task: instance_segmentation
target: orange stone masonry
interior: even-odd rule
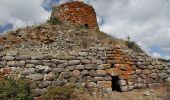
[[[88,28],[88,29],[99,30],[98,24],[97,23],[96,14],[92,6],[82,3],[84,2],[80,2],[76,1],[78,2],[70,2],[63,4],[60,5],[56,7],[54,7],[51,17],[56,17],[62,19],[62,20],[70,23],[71,24],[80,26]]]

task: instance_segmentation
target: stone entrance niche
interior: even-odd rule
[[[119,81],[120,80],[118,76],[112,76],[112,91],[116,91],[121,92]]]

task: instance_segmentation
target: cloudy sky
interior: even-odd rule
[[[170,58],[170,4],[170,0],[85,0],[85,3],[91,4],[95,8],[97,15],[98,22],[100,25],[100,29],[105,32],[119,38],[123,38],[126,39],[129,35],[131,39],[137,43],[150,55],[155,57]],[[51,6],[55,4],[60,4],[65,2],[69,2],[71,0],[0,0],[0,32],[1,34],[9,30],[14,29],[21,27],[25,27],[28,25],[35,25],[43,23],[49,18],[51,11]]]

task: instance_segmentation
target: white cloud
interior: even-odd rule
[[[28,23],[30,25],[37,23],[42,23],[46,21],[50,15],[50,12],[47,12],[42,6],[43,0],[0,0],[0,15],[1,13],[0,20],[0,24],[4,24],[10,22],[15,24],[13,25],[17,25],[17,27],[27,26],[25,25]]]
[[[170,7],[170,3],[165,0],[106,0],[89,0],[90,4],[92,4],[96,11],[98,16],[102,16],[105,20],[105,23],[100,26],[101,30],[111,34],[114,36],[122,38],[127,38],[127,36],[130,36],[132,40],[137,42],[144,50],[152,55],[156,55],[157,54],[152,52],[154,51],[151,51],[151,47],[159,47],[159,49],[169,51],[170,45],[170,10],[169,12]],[[166,57],[161,54],[160,55],[164,57]]]

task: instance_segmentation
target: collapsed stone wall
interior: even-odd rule
[[[52,12],[51,17],[56,17],[63,20],[64,21],[69,22],[71,24],[80,26],[88,28],[88,29],[99,30],[99,29],[96,18],[96,14],[92,6],[82,3],[84,2],[80,2],[76,1],[78,2],[70,2],[63,4],[60,5],[56,7],[54,7]]]
[[[166,82],[170,82],[170,66],[162,63],[149,57],[145,54],[141,53],[135,53],[126,49],[115,46],[111,47],[92,47],[88,49],[83,50],[79,52],[70,52],[69,54],[61,55],[21,55],[16,51],[3,53],[2,51],[0,54],[0,71],[3,72],[3,70],[9,70],[8,74],[10,73],[15,74],[16,77],[22,77],[27,79],[31,81],[31,86],[34,97],[40,96],[43,92],[47,91],[47,87],[54,85],[55,86],[60,86],[68,84],[73,84],[77,87],[85,87],[95,92],[99,92],[106,93],[112,92],[112,90],[124,91],[128,91],[137,88],[141,88],[152,87],[156,85],[161,85],[158,83]]]

